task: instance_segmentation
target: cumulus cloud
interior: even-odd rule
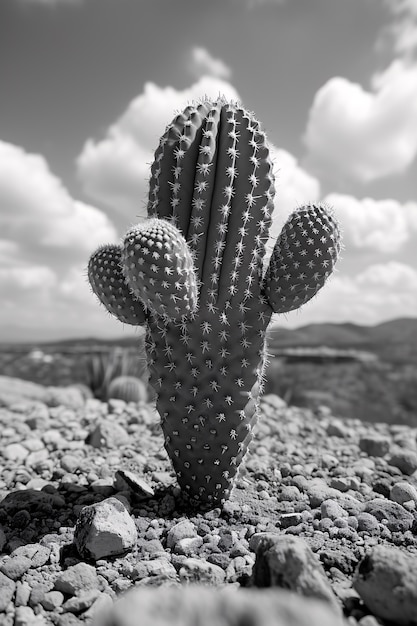
[[[304,140],[308,151],[307,162],[318,172],[329,172],[341,177],[346,177],[366,182],[405,171],[413,161],[417,153],[417,108],[413,105],[417,100],[417,67],[397,59],[384,71],[374,77],[369,92],[360,85],[341,77],[334,77],[324,84],[317,92],[310,110]]]
[[[310,202],[317,202],[320,197],[320,184],[318,180],[301,167],[296,158],[289,152],[272,145],[270,147],[270,153],[273,164],[273,169],[275,177],[275,191],[274,208],[269,240],[267,244],[267,254],[265,258],[265,264],[267,263],[273,248],[273,246],[280,232],[282,227],[289,216],[297,207]]]
[[[285,326],[292,327],[312,323],[326,321],[337,323],[348,322],[353,322],[361,324],[377,324],[390,319],[413,315],[417,309],[417,270],[406,264],[392,261],[384,264],[373,264],[367,267],[361,272],[354,276],[338,273],[332,276],[317,296],[297,311],[290,313],[286,316],[274,316],[274,321]]]
[[[160,87],[150,82],[145,84],[143,92],[129,104],[126,110],[108,129],[105,137],[100,140],[89,139],[85,144],[77,160],[78,175],[85,191],[91,198],[102,203],[110,209],[112,218],[119,230],[123,231],[138,218],[145,217],[148,181],[153,154],[168,122],[190,102],[206,96],[216,99],[220,94],[231,100],[239,100],[238,92],[227,82],[207,75],[187,89],[179,90],[172,87]]]
[[[21,338],[20,332],[25,328],[47,332],[50,328],[62,329],[71,313],[78,319],[78,325],[89,324],[89,315],[95,318],[96,306],[86,281],[85,269],[89,256],[98,245],[118,239],[115,228],[106,216],[96,208],[73,199],[60,180],[51,172],[45,159],[39,154],[30,154],[20,147],[0,141],[0,233],[0,292],[2,296],[2,306],[0,310],[0,327],[5,334],[2,339]],[[74,299],[83,304],[77,307],[73,306]]]
[[[376,251],[382,253],[393,253],[399,251],[409,239],[413,231],[417,231],[417,204],[412,202],[402,204],[394,199],[377,200],[370,198],[358,199],[352,196],[333,193],[326,196],[325,202],[334,207],[337,216],[340,221],[343,230],[346,249],[361,248]]]
[[[413,58],[417,51],[417,0],[385,0],[385,4],[393,15],[393,20],[382,32],[377,44],[378,47],[387,47],[394,52],[395,55],[407,58]]]
[[[191,49],[188,67],[191,74],[198,78],[203,75],[207,75],[228,80],[231,76],[232,72],[230,67],[220,59],[213,57],[207,49],[203,47],[196,46]]]
[[[50,170],[46,161],[41,155],[28,153],[20,147],[0,141],[0,203],[2,208],[0,216],[0,227],[3,238],[18,244],[23,254],[29,258],[39,255],[46,258],[59,248],[61,255],[69,255],[73,258],[82,258],[91,250],[104,241],[116,239],[117,235],[113,225],[105,215],[95,207],[74,200],[60,181]]]
[[[88,140],[77,160],[78,173],[85,191],[93,198],[109,207],[113,219],[122,234],[135,219],[146,217],[146,198],[150,164],[153,158],[153,153],[167,122],[189,102],[200,98],[205,95],[214,98],[223,95],[232,100],[239,100],[239,94],[229,83],[213,77],[204,77],[189,88],[181,91],[170,87],[162,88],[152,83],[147,83],[142,93],[130,103],[126,110],[108,129],[105,137],[100,141]],[[320,186],[318,180],[304,170],[293,155],[286,151],[271,145],[271,157],[273,161],[276,180],[276,190],[273,226],[271,230],[271,240],[275,239],[288,216],[300,204],[319,200]]]

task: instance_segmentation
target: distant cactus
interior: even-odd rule
[[[138,338],[139,355],[133,353],[128,349],[118,348],[114,348],[110,350],[86,355],[84,359],[84,369],[87,385],[97,399],[106,400],[108,396],[108,389],[113,379],[119,376],[133,376],[144,381],[148,379],[147,364],[145,346],[145,337],[143,332],[142,336]]]
[[[94,292],[110,312],[123,322],[147,327],[147,349],[151,383],[158,395],[157,402],[166,447],[183,491],[193,505],[214,506],[229,497],[239,466],[252,438],[253,426],[257,420],[259,395],[262,390],[265,361],[265,335],[272,313],[283,313],[297,308],[314,296],[332,271],[340,250],[339,231],[334,218],[323,206],[307,206],[295,211],[289,219],[275,245],[269,267],[264,272],[263,263],[273,207],[274,179],[265,135],[253,115],[238,105],[219,100],[189,106],[173,120],[162,137],[151,170],[147,220],[129,230],[121,247],[104,246],[91,256],[88,270],[90,283]]]
[[[120,376],[115,378],[110,382],[107,393],[107,399],[118,399],[123,400],[126,402],[147,402],[147,389],[145,383],[136,377],[130,376]]]

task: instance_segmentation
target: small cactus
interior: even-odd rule
[[[107,399],[118,399],[123,400],[126,402],[147,402],[147,391],[145,383],[141,380],[132,376],[119,376],[112,380],[109,385],[107,395]]]
[[[340,249],[339,231],[333,215],[321,205],[301,207],[288,220],[275,244],[269,266],[265,272],[263,263],[273,207],[274,179],[265,135],[253,115],[237,104],[220,101],[205,101],[188,107],[173,120],[161,138],[151,170],[147,220],[130,229],[120,247],[110,246],[100,248],[90,259],[88,272],[93,291],[110,312],[125,323],[146,325],[147,331],[147,351],[151,385],[155,388],[166,449],[171,459],[181,487],[191,503],[197,506],[215,506],[229,497],[239,467],[253,435],[253,427],[257,420],[259,395],[262,391],[266,356],[265,335],[272,313],[284,313],[303,305],[319,290],[332,271]]]

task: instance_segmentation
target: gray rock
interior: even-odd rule
[[[327,579],[324,569],[318,558],[305,541],[298,537],[289,535],[280,535],[273,533],[264,533],[256,548],[256,560],[253,568],[252,583],[257,587],[282,587],[308,597],[315,597],[330,603],[335,610],[340,610],[339,605]]]
[[[16,583],[7,576],[0,571],[0,612],[5,611],[9,603],[12,599],[14,595],[16,587]]]
[[[411,450],[404,450],[399,451],[391,456],[388,460],[388,463],[393,466],[398,468],[402,473],[406,475],[410,475],[414,473],[417,469],[417,453]]]
[[[371,435],[362,436],[359,441],[359,445],[360,449],[370,456],[378,457],[382,457],[389,452],[390,446],[390,439],[382,435],[376,433]]]
[[[179,571],[179,575],[181,582],[192,583],[198,583],[220,585],[225,581],[225,571],[220,567],[214,564],[208,562],[202,559],[188,558],[184,562]]]
[[[16,555],[18,556],[6,557],[0,566],[0,571],[11,579],[15,581],[21,578],[26,571],[30,568],[31,564],[31,559],[25,556],[21,555]]]
[[[104,447],[111,448],[116,448],[125,445],[129,442],[129,436],[125,429],[120,425],[110,420],[106,419],[99,422],[99,423],[88,437],[88,443],[95,448],[100,448]]]
[[[362,560],[357,569],[354,577],[353,586],[360,596],[365,604],[377,617],[391,621],[399,626],[410,626],[415,623],[417,602],[417,560],[415,556],[409,555],[394,547],[378,545]]]
[[[45,593],[41,601],[42,606],[48,611],[52,611],[56,609],[61,606],[64,600],[64,596],[62,592],[56,590],[52,590]]]
[[[92,626],[139,626],[177,626],[211,626],[219,624],[223,626],[240,626],[245,623],[254,626],[343,626],[343,621],[327,603],[314,599],[303,598],[290,592],[277,590],[231,589],[220,590],[194,585],[190,585],[182,588],[169,587],[157,588],[141,588],[128,592],[125,596],[114,603],[112,609],[97,615]]]
[[[360,532],[366,532],[372,535],[377,535],[380,533],[380,529],[379,522],[376,516],[375,516],[370,513],[366,512],[361,512],[357,517],[357,530]]]
[[[55,589],[71,596],[86,592],[90,590],[94,590],[98,588],[99,582],[95,567],[83,562],[81,562],[72,566],[59,574],[55,581]]]
[[[63,604],[62,609],[65,612],[69,612],[77,614],[89,608],[101,593],[98,589],[94,589],[81,594],[78,596],[74,596],[70,598]]]
[[[99,503],[84,507],[78,516],[74,536],[74,543],[80,555],[84,557],[96,560],[106,557],[125,553],[133,547],[137,539],[137,528],[127,509],[119,499],[112,497]]]
[[[351,430],[342,421],[333,418],[328,425],[326,429],[326,433],[330,436],[333,436],[341,438],[349,438],[351,435]]]
[[[120,491],[130,490],[134,492],[136,497],[143,499],[146,499],[154,496],[154,491],[145,481],[135,474],[127,470],[117,470],[115,476],[115,488]]]
[[[348,517],[348,512],[336,501],[331,499],[327,499],[321,503],[320,509],[322,518],[329,518],[332,520],[336,520],[337,518]]]
[[[163,577],[167,579],[171,578],[175,579],[177,575],[176,568],[164,557],[148,560],[140,560],[133,568],[130,577],[134,580],[140,580],[152,576],[156,576]]]
[[[294,512],[290,513],[285,513],[280,516],[279,520],[281,528],[288,528],[300,524],[303,520],[301,513],[297,512]]]
[[[19,443],[11,443],[5,447],[2,453],[5,458],[10,461],[17,463],[21,463],[25,460],[29,453],[28,449]]]
[[[175,544],[174,549],[175,553],[184,555],[189,556],[196,554],[203,543],[203,538],[200,536],[193,537],[186,537],[181,539]]]
[[[374,516],[377,520],[384,524],[387,528],[393,532],[403,532],[411,528],[414,520],[414,516],[398,503],[382,498],[375,498],[375,499],[368,501],[365,506],[365,512],[367,512]]]
[[[168,532],[167,537],[167,548],[174,549],[176,544],[181,540],[187,538],[194,538],[197,536],[197,532],[195,526],[191,521],[187,520],[183,520],[172,526]]]
[[[44,616],[40,614],[36,615],[31,607],[27,606],[21,606],[16,609],[14,621],[14,626],[46,626],[47,622]]]
[[[400,481],[392,486],[390,492],[390,499],[395,502],[402,505],[406,502],[412,501],[417,503],[417,489],[412,485],[404,481]]]

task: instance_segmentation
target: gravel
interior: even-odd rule
[[[409,564],[417,558],[417,428],[342,419],[323,408],[316,411],[287,406],[278,396],[268,395],[262,398],[260,423],[231,498],[223,507],[204,512],[187,510],[181,500],[165,449],[155,409],[150,405],[88,399],[80,406],[75,402],[57,405],[28,397],[31,387],[25,388],[25,396],[0,408],[1,447],[0,465],[0,626],[102,624],[104,613],[116,625],[147,624],[148,612],[162,625],[171,603],[183,611],[183,625],[199,620],[202,625],[222,613],[228,626],[236,623],[242,606],[253,615],[253,624],[265,624],[266,607],[275,606],[277,624],[342,624],[374,626],[383,618],[410,625],[417,610],[414,569]],[[393,579],[409,590],[406,618],[388,617],[377,607],[387,605],[395,610],[395,600],[385,592]],[[136,621],[125,622],[123,602],[147,607]],[[292,616],[285,622],[294,594],[296,599]],[[269,586],[281,587],[272,600]],[[312,610],[313,603],[319,617],[315,623]]]

